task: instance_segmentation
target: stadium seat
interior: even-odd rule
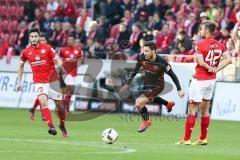
[[[6,6],[0,6],[0,15],[5,15],[7,8]]]
[[[15,21],[10,21],[8,27],[11,31],[17,28],[18,23],[17,20],[13,20]]]
[[[12,6],[17,7],[17,1],[13,0],[11,0],[8,2],[10,7],[14,7]]]
[[[24,11],[24,7],[17,7],[16,11],[16,15],[20,17],[21,16],[22,16]]]
[[[4,20],[3,22],[2,20],[1,27],[1,28],[3,31],[8,30],[8,20]]]
[[[7,2],[9,1],[5,0],[1,0],[0,2],[0,6],[4,6],[7,7],[8,3]]]
[[[7,12],[7,13],[9,16],[17,14],[16,13],[16,8],[17,10],[16,6],[10,6],[12,7],[8,7]]]
[[[18,1],[18,7],[24,7],[24,1],[20,1],[22,0]]]
[[[9,44],[12,46],[14,45],[17,39],[18,35],[18,31],[16,30],[14,30],[11,35],[9,40]]]

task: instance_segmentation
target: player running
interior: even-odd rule
[[[146,103],[150,102],[154,102],[156,103],[165,105],[169,113],[170,111],[171,113],[172,107],[176,104],[173,102],[169,102],[165,100],[158,96],[163,90],[164,88],[164,73],[167,73],[171,78],[175,84],[177,88],[178,92],[178,96],[182,98],[184,94],[183,90],[182,90],[178,79],[176,75],[173,71],[171,67],[167,62],[167,61],[160,56],[156,54],[156,46],[154,43],[150,42],[145,42],[144,45],[143,52],[144,53],[139,56],[138,61],[134,69],[130,74],[130,78],[120,91],[120,94],[123,94],[128,88],[132,80],[140,69],[142,67],[145,73],[143,80],[144,81],[143,94],[142,94],[136,99],[135,104],[137,108],[140,113],[143,120],[138,131],[139,132],[144,132],[152,123],[151,119],[150,119],[148,111],[145,105]]]
[[[75,44],[75,36],[73,35],[69,35],[67,39],[67,46],[63,48],[60,49],[60,51],[59,55],[62,59],[64,64],[64,67],[67,72],[67,74],[63,75],[65,84],[67,85],[63,90],[65,91],[63,91],[65,94],[64,99],[63,103],[64,102],[65,109],[68,114],[69,111],[71,98],[74,93],[75,87],[75,82],[77,75],[78,60],[81,60],[82,65],[84,62],[84,60],[82,52],[80,47],[74,46]]]
[[[200,30],[200,35],[204,40],[196,44],[197,61],[197,65],[195,71],[195,75],[190,85],[189,92],[189,102],[188,115],[186,121],[185,130],[185,134],[184,138],[180,141],[175,144],[192,145],[208,145],[207,138],[207,134],[210,121],[209,112],[210,103],[214,90],[215,83],[216,79],[216,73],[224,68],[231,63],[231,57],[228,52],[224,52],[226,51],[224,44],[221,43],[214,39],[213,34],[217,26],[214,22],[208,20],[202,22]],[[199,105],[201,112],[201,132],[200,136],[197,141],[191,144],[191,137],[192,131],[195,125],[196,117],[196,113]],[[224,59],[219,66],[219,64],[221,57]]]
[[[29,110],[30,115],[30,119],[33,120],[35,119],[35,111],[38,106],[39,106],[41,113],[42,113],[42,106],[41,108],[40,103],[37,97],[36,100],[35,100],[33,105]],[[48,42],[48,40],[46,36],[42,35],[40,35],[40,41],[39,39],[40,43],[45,44],[49,43]],[[44,121],[45,120],[42,114],[42,120]]]
[[[60,93],[60,89],[53,89],[50,85],[54,84],[59,88],[58,76],[55,70],[54,65],[55,64],[60,68],[62,68],[62,62],[60,58],[56,55],[55,50],[51,48],[51,46],[47,44],[43,44],[39,42],[40,32],[38,28],[33,28],[29,30],[29,37],[31,45],[22,51],[20,58],[20,63],[18,73],[18,80],[17,91],[22,89],[22,78],[24,67],[25,62],[28,61],[31,67],[33,75],[33,79],[36,88],[38,99],[42,108],[42,113],[46,122],[49,127],[48,133],[56,136],[57,132],[53,124],[51,113],[48,107],[48,99],[50,98],[54,100],[57,107],[60,123],[59,127],[64,137],[68,137],[67,131],[65,127],[65,114],[64,107],[62,103],[62,94]],[[55,78],[50,78],[53,74]]]

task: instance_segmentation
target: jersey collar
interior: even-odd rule
[[[34,49],[39,49],[41,45],[41,44],[40,42],[38,46],[34,47],[31,45],[31,48]]]

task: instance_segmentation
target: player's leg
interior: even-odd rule
[[[38,96],[39,101],[42,108],[42,113],[44,118],[46,122],[49,127],[48,133],[54,135],[54,137],[57,133],[53,124],[51,113],[48,107],[48,98],[46,94],[42,94]]]
[[[210,113],[209,115],[210,101],[211,101],[214,90],[215,84],[215,80],[209,80],[204,83],[206,83],[205,86],[204,94],[202,102],[200,106],[201,114],[201,134],[197,141],[194,142],[193,145],[206,145],[208,144],[207,139],[208,128],[210,123]]]
[[[68,113],[70,108],[70,104],[72,95],[74,94],[75,86],[73,85],[67,85],[66,89],[66,93],[64,95],[63,101],[66,113],[67,112]]]
[[[173,107],[175,104],[175,102],[169,101],[167,101],[159,96],[158,96],[154,98],[153,102],[158,104],[162,104],[166,106],[168,112],[171,112]]]
[[[137,98],[135,102],[135,106],[136,106],[143,120],[143,122],[141,124],[139,130],[138,128],[138,132],[144,132],[151,124],[152,123],[147,109],[145,105],[148,101],[149,103],[149,99],[143,94],[141,96]]]
[[[71,98],[74,93],[75,87],[75,80],[73,76],[69,74],[65,77],[64,82],[68,85],[65,88],[63,102],[64,104],[65,110],[68,114],[70,108],[70,104]]]
[[[35,111],[38,105],[39,105],[39,101],[37,97],[36,99],[33,106],[31,106],[33,107],[29,109],[30,117],[31,120],[34,120],[35,118]]]
[[[192,145],[206,145],[208,144],[207,139],[207,134],[210,121],[209,111],[210,105],[210,100],[203,100],[200,106],[201,114],[201,121],[200,125],[201,129],[201,134],[197,141],[193,142]]]
[[[48,90],[49,97],[53,100],[54,100],[56,107],[59,120],[60,120],[59,127],[61,131],[63,136],[66,137],[68,137],[68,135],[65,125],[65,120],[66,116],[64,107],[62,99],[63,97],[61,92],[60,87],[59,81],[54,81],[56,82],[51,82],[50,86]]]
[[[63,137],[68,137],[68,135],[65,125],[65,116],[66,118],[65,114],[65,110],[64,108],[63,101],[61,100],[54,100],[56,107],[59,119],[60,120],[59,127],[62,133]]]
[[[48,107],[48,90],[49,84],[36,84],[37,94],[40,106],[42,109],[42,114],[46,122],[49,127],[48,133],[54,135],[58,134],[57,133],[54,127],[52,119],[51,113]]]
[[[185,131],[184,138],[180,141],[175,144],[191,145],[191,139],[192,131],[194,128],[196,120],[196,113],[198,109],[199,104],[201,104],[203,96],[202,84],[196,80],[193,80],[190,85],[189,92],[189,97],[188,114],[186,120],[185,127]]]

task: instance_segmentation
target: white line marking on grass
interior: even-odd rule
[[[114,154],[131,153],[136,152],[136,149],[132,148],[121,147],[111,146],[113,145],[108,145],[88,144],[92,142],[87,142],[69,141],[65,141],[67,140],[61,141],[44,140],[30,139],[10,138],[0,138],[0,141],[16,141],[21,142],[38,143],[54,144],[69,145],[86,146],[91,147],[107,149],[113,149],[118,151],[111,151],[107,150],[106,152],[84,152],[80,154],[93,154],[91,153],[100,154]],[[64,152],[60,152],[38,151],[31,151],[33,150],[25,151],[14,151],[16,150],[11,151],[7,150],[9,151],[0,151],[1,152],[8,152],[27,153],[49,153],[51,154],[62,153]],[[79,150],[75,151],[79,153]],[[95,142],[93,143],[97,143],[99,142]],[[64,153],[68,153],[70,152],[66,152]]]

